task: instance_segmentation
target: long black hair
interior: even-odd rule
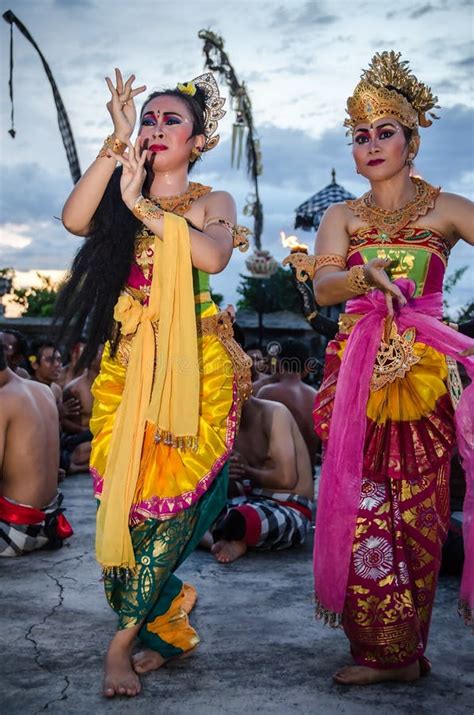
[[[87,336],[87,343],[76,367],[77,372],[91,364],[95,357],[100,344],[113,337],[113,309],[128,276],[133,256],[135,237],[141,224],[122,201],[120,186],[122,167],[118,167],[113,173],[91,222],[90,233],[74,258],[70,272],[59,292],[56,304],[54,327],[57,331],[56,338],[68,351],[84,332]],[[175,89],[153,92],[145,101],[140,116],[140,120],[147,104],[158,96],[176,96],[187,105],[193,120],[192,136],[204,134],[204,120],[205,94],[198,88],[194,97]],[[117,339],[112,341],[112,354],[116,351]],[[143,191],[146,193],[147,181]],[[190,162],[188,170],[193,166]]]

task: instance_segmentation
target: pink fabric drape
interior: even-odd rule
[[[316,599],[320,608],[332,614],[339,614],[343,611],[362,482],[363,453],[366,424],[366,407],[369,395],[369,385],[382,336],[387,309],[384,294],[376,289],[365,296],[348,301],[345,312],[364,314],[352,330],[341,363],[326,453],[323,465],[318,499],[314,553],[314,571]],[[414,298],[415,283],[407,279],[397,279],[396,283],[409,302],[402,308],[395,308],[394,322],[400,332],[412,327],[416,329],[416,341],[430,346],[463,364],[471,380],[474,380],[474,357],[461,357],[460,353],[473,345],[473,340],[453,330],[440,321],[442,314],[442,293],[436,293]],[[463,392],[456,411],[456,421],[459,449],[466,472],[467,490],[464,506],[463,532],[465,551],[465,563],[460,595],[465,615],[474,609],[474,383]]]

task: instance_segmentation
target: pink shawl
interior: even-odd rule
[[[347,302],[346,312],[364,314],[352,330],[341,363],[326,453],[323,465],[318,499],[314,553],[314,571],[317,612],[333,622],[343,611],[361,489],[367,401],[369,396],[369,385],[382,335],[387,310],[384,294],[376,289],[365,296]],[[416,340],[430,346],[462,363],[472,381],[474,377],[474,357],[461,357],[459,353],[473,345],[473,340],[453,330],[440,321],[442,314],[442,293],[436,293],[414,298],[415,283],[407,279],[397,279],[396,283],[408,301],[406,306],[395,311],[394,321],[400,333],[413,326],[416,330]],[[474,382],[464,391],[455,413],[458,444],[466,474],[467,490],[464,505],[463,529],[465,561],[460,597],[464,616],[473,626],[474,596]]]

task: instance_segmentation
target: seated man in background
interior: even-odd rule
[[[45,338],[35,340],[30,347],[28,365],[31,376],[33,380],[48,386],[51,390],[55,399],[58,411],[60,423],[65,419],[77,416],[80,412],[80,404],[76,397],[71,397],[66,401],[63,402],[63,391],[61,387],[57,382],[61,371],[61,353],[54,343]]]
[[[229,499],[224,513],[219,517],[212,532],[214,542],[211,551],[220,563],[229,563],[244,555],[249,546],[259,549],[283,549],[303,543],[311,524],[313,500],[313,482],[311,466],[307,448],[296,423],[290,412],[284,405],[251,396],[243,405],[240,428],[229,465],[230,481],[240,483],[243,494]]]
[[[72,530],[61,510],[62,495],[58,492],[59,438],[58,414],[53,396],[49,388],[34,381],[21,379],[7,365],[3,342],[0,343],[0,556],[7,557],[20,555],[43,547],[59,548],[65,539],[72,535]]]
[[[269,400],[282,403],[288,408],[295,419],[309,452],[312,468],[314,468],[320,447],[320,441],[314,431],[313,420],[312,416],[316,394],[316,390],[303,382],[309,357],[309,351],[303,342],[292,338],[286,338],[280,342],[280,350],[277,361],[277,381],[273,384],[268,384],[261,387],[258,393],[258,397],[264,400]]]
[[[276,382],[278,378],[272,370],[271,359],[270,355],[265,355],[260,347],[256,342],[246,347],[246,353],[252,359],[251,376],[254,397],[256,396],[261,388],[266,385]]]
[[[80,413],[63,419],[61,424],[65,433],[61,441],[62,463],[66,468],[67,474],[73,474],[88,471],[91,449],[92,434],[89,429],[89,424],[93,406],[92,385],[99,372],[103,349],[103,344],[99,349],[93,362],[83,373],[76,377],[65,386],[63,394],[63,400],[65,404],[72,398],[76,399],[80,406]]]
[[[25,368],[27,365],[27,342],[25,336],[19,331],[12,329],[3,329],[0,333],[0,339],[2,342],[5,350],[8,367],[21,378],[29,379],[30,375]]]
[[[63,365],[60,369],[59,376],[55,382],[61,386],[64,389],[67,384],[77,377],[76,371],[76,367],[86,344],[86,340],[85,337],[81,337],[72,347],[69,358],[69,362]]]

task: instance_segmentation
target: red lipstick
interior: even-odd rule
[[[368,163],[369,166],[376,166],[382,163],[384,163],[385,160],[381,159],[372,159],[374,160],[370,160]]]
[[[167,150],[169,148],[165,145],[161,144],[153,144],[148,147],[148,151],[157,152],[159,152]]]

